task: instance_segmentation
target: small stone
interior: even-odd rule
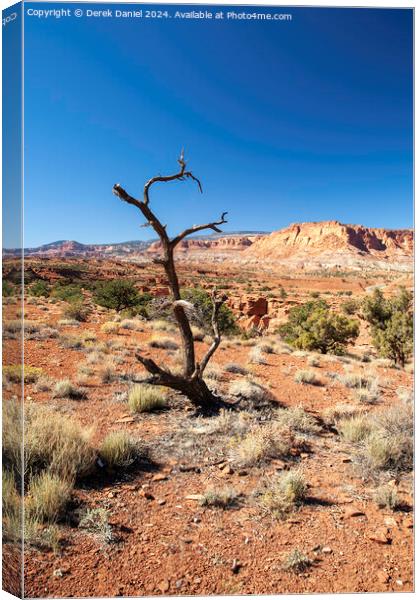
[[[222,470],[222,474],[225,475],[229,475],[233,474],[233,469],[229,466],[231,465],[226,465]]]
[[[193,581],[196,584],[200,584],[202,580],[200,577],[195,577]]]
[[[185,499],[190,500],[195,500],[199,501],[203,499],[204,498],[202,494],[191,494],[186,496],[185,495]]]
[[[239,571],[242,565],[241,564],[237,559],[234,559],[232,563],[231,569],[234,574],[237,574]]]
[[[342,459],[342,463],[351,463],[352,461],[352,459],[348,457]]]
[[[154,500],[155,498],[153,494],[145,490],[143,492],[143,496],[148,500]]]
[[[166,474],[158,473],[152,477],[152,480],[153,482],[164,481],[168,479]]]
[[[53,576],[56,577],[63,577],[63,573],[61,569],[55,569],[53,572]]]
[[[344,518],[351,518],[361,516],[365,516],[365,513],[360,509],[356,507],[349,507],[345,510],[344,514]]]
[[[373,541],[383,544],[388,544],[391,542],[391,538],[390,538],[387,530],[385,529],[379,529],[379,530],[372,532],[368,534],[368,538]]]
[[[164,593],[168,591],[170,587],[170,584],[168,580],[163,580],[163,581],[159,583],[158,588],[162,593]]]
[[[322,553],[326,554],[330,554],[334,551],[328,546],[324,546],[326,547],[323,547],[321,551],[322,551]]]
[[[403,586],[403,581],[399,579],[398,579],[394,582],[399,586]]]
[[[397,521],[392,517],[388,517],[390,516],[386,517],[385,516],[384,521],[385,525],[389,527],[396,527],[397,525]]]
[[[248,471],[244,470],[240,470],[239,472],[238,470],[238,475],[241,476],[246,476],[248,475]]]
[[[166,500],[162,499],[161,499],[159,500],[158,501],[158,505],[162,506],[166,504]]]

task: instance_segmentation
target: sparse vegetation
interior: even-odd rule
[[[79,522],[79,528],[83,529],[99,537],[104,543],[111,543],[114,539],[112,528],[109,523],[109,512],[103,508],[88,509]]]
[[[141,451],[139,443],[132,438],[126,431],[115,431],[108,434],[104,439],[99,450],[100,457],[104,460],[107,466],[111,468],[118,468],[127,467],[133,464],[141,455]]]
[[[295,375],[294,379],[296,383],[315,385],[320,385],[320,381],[317,375],[314,371],[308,370],[298,370],[295,374]]]
[[[128,394],[128,404],[131,412],[138,413],[150,412],[163,409],[167,404],[168,396],[166,390],[162,387],[157,387],[146,384],[137,384],[131,388]]]
[[[270,481],[262,492],[259,498],[259,502],[263,508],[272,514],[277,517],[282,518],[288,513],[300,505],[304,500],[306,495],[307,485],[301,472],[297,470],[283,473]]]
[[[398,507],[399,503],[399,499],[397,491],[393,486],[388,485],[384,485],[379,487],[375,490],[374,496],[374,500],[380,508],[386,508],[390,510],[394,510]]]
[[[301,573],[308,569],[312,564],[312,560],[310,559],[303,553],[298,549],[293,549],[290,553],[286,555],[283,561],[283,568],[287,571],[291,571],[295,573]]]
[[[205,492],[200,502],[201,506],[222,508],[225,509],[232,506],[237,502],[239,495],[233,488],[227,487],[222,489],[210,489]]]
[[[85,392],[76,386],[68,379],[64,379],[56,382],[54,386],[53,393],[53,398],[67,398],[76,400],[85,398],[86,396]]]

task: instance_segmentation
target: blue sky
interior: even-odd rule
[[[218,218],[222,211],[229,210],[227,231],[280,229],[292,222],[333,219],[344,222],[391,228],[412,227],[412,12],[404,9],[280,9],[294,16],[291,22],[159,19],[25,18],[25,246],[32,246],[64,238],[95,243],[151,238],[152,231],[140,228],[141,214],[112,195],[112,185],[118,181],[133,195],[140,195],[145,181],[156,173],[173,173],[180,150],[184,145],[189,168],[203,181],[203,196],[191,182],[160,185],[151,190],[152,206],[173,233],[190,225]],[[48,4],[44,7],[86,8],[90,5]],[[26,8],[45,5],[27,3]],[[280,10],[259,8],[259,12]]]

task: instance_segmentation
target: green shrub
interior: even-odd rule
[[[66,319],[73,319],[79,322],[86,322],[88,318],[90,311],[88,307],[81,302],[78,301],[71,304],[64,310],[63,315]]]
[[[51,295],[53,298],[72,303],[83,302],[83,296],[81,286],[77,284],[72,284],[58,283],[53,286],[51,293]]]
[[[411,356],[413,352],[414,339],[413,302],[412,294],[401,287],[399,294],[386,300],[382,291],[376,288],[371,296],[365,298],[362,307],[363,318],[370,324],[373,344],[381,356],[392,359],[394,363],[404,366]]]
[[[189,318],[191,325],[200,328],[205,333],[213,333],[212,322],[211,323],[213,307],[212,300],[207,291],[201,288],[190,288],[181,290],[181,298],[191,304],[194,309],[190,311]],[[220,309],[218,315],[218,320],[220,332],[227,335],[239,333],[240,330],[236,324],[236,319],[232,311],[224,303]],[[169,306],[166,308],[159,307],[159,319],[173,320],[173,309]]]
[[[3,280],[2,283],[2,293],[3,297],[10,297],[15,295],[15,288],[12,284],[5,280]]]
[[[140,301],[139,293],[133,282],[128,280],[120,279],[115,279],[113,280],[107,281],[98,285],[93,297],[94,302],[103,307],[119,311],[136,306]]]
[[[29,285],[28,291],[29,295],[39,297],[43,296],[44,297],[48,297],[49,293],[49,287],[46,282],[42,280],[38,280],[30,286]]]
[[[346,345],[354,340],[359,334],[358,322],[350,319],[344,315],[331,311],[324,300],[309,301],[301,306],[294,307],[290,310],[288,322],[279,328],[279,332],[286,342],[299,349],[312,351],[316,350],[322,353],[342,354]]]

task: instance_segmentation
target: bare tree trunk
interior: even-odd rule
[[[173,301],[172,306],[181,338],[183,359],[183,372],[182,376],[171,373],[158,365],[150,358],[137,354],[137,358],[151,375],[142,382],[165,386],[183,394],[190,399],[193,404],[205,412],[213,412],[222,406],[227,406],[222,400],[218,398],[210,391],[203,378],[204,371],[209,361],[218,347],[221,339],[218,322],[218,313],[226,298],[225,296],[219,298],[214,290],[212,294],[213,309],[212,314],[213,341],[200,363],[196,362],[194,341],[189,320],[184,308],[181,298],[179,282],[174,261],[174,251],[178,243],[186,237],[192,234],[206,229],[221,232],[218,226],[226,222],[225,217],[227,213],[222,214],[220,220],[186,229],[173,239],[169,238],[166,228],[149,208],[149,189],[154,183],[190,179],[196,181],[201,192],[201,183],[192,173],[186,170],[186,165],[182,153],[179,159],[180,171],[174,175],[166,176],[158,176],[149,180],[144,187],[143,200],[138,200],[129,195],[119,184],[114,185],[113,192],[122,200],[137,207],[142,213],[146,220],[146,225],[151,225],[160,238],[163,251],[163,256],[155,261],[163,266],[168,279]]]

